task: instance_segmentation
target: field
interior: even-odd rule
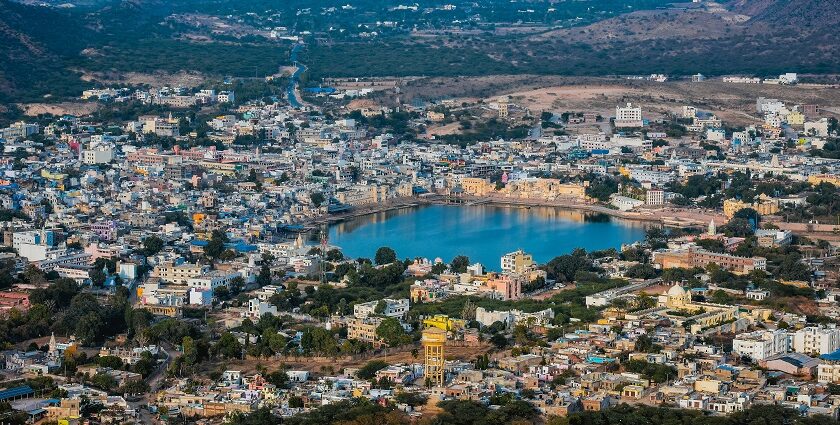
[[[501,95],[510,95],[514,104],[529,109],[533,112],[546,111],[560,112],[569,111],[594,112],[606,117],[612,116],[616,105],[630,102],[641,105],[646,118],[653,120],[665,115],[675,113],[684,105],[693,105],[704,111],[714,112],[730,126],[743,126],[759,122],[755,112],[755,102],[758,97],[777,98],[791,104],[816,104],[826,108],[825,114],[834,115],[840,102],[840,90],[831,87],[806,85],[788,86],[757,84],[736,84],[710,80],[699,83],[677,81],[661,83],[613,78],[524,76],[431,78],[413,81],[402,90],[403,99],[410,100],[415,96],[426,100],[447,99],[470,102],[480,99],[486,102],[493,102]]]
[[[391,364],[422,362],[422,346],[416,346],[420,352],[419,358],[414,358],[409,348],[385,355],[361,357],[349,360],[342,357],[331,359],[311,358],[304,356],[292,360],[288,359],[278,360],[274,359],[246,360],[225,361],[225,367],[236,370],[240,370],[244,373],[254,373],[258,364],[270,370],[274,370],[283,365],[288,368],[296,370],[307,370],[314,373],[319,373],[322,367],[332,367],[335,372],[339,373],[345,368],[359,368],[371,360],[383,360]],[[445,356],[447,360],[456,360],[473,361],[477,355],[490,352],[493,346],[483,341],[479,347],[455,346],[445,346]]]

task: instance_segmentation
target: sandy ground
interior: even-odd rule
[[[332,366],[335,373],[340,373],[345,368],[353,368],[360,367],[372,360],[383,360],[390,364],[422,362],[422,348],[419,344],[417,347],[419,354],[417,358],[412,355],[410,350],[406,350],[384,356],[371,357],[347,361],[342,358],[326,361],[316,361],[310,358],[304,357],[291,361],[287,359],[283,361],[271,359],[226,361],[225,367],[249,373],[255,372],[258,365],[273,371],[282,365],[288,368],[298,370],[308,370],[314,373],[321,373],[321,366]],[[447,360],[457,360],[472,361],[479,355],[489,352],[494,346],[483,341],[479,347],[445,346],[445,356]]]
[[[18,105],[23,111],[26,116],[36,116],[44,114],[61,115],[69,115],[80,116],[89,115],[98,109],[100,105],[94,102],[64,102],[60,103],[42,103],[20,104]]]
[[[702,110],[713,112],[730,125],[746,125],[760,122],[755,113],[755,100],[759,97],[777,98],[791,104],[815,104],[825,107],[825,114],[835,113],[840,102],[840,90],[826,87],[737,84],[710,81],[695,83],[682,81],[661,83],[612,79],[584,79],[578,83],[504,91],[485,98],[485,102],[494,102],[500,93],[511,96],[512,102],[533,111],[574,111],[599,113],[605,117],[613,116],[615,106],[630,102],[642,106],[645,118],[654,119],[679,112],[683,105],[693,105]]]
[[[206,78],[201,73],[180,71],[176,73],[168,73],[164,72],[148,73],[131,72],[121,73],[116,72],[100,73],[86,73],[82,75],[82,79],[86,81],[97,81],[104,84],[143,85],[147,85],[153,87],[160,87],[166,85],[176,87],[195,87],[203,83]]]

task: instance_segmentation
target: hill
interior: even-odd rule
[[[0,0],[0,71],[0,102],[11,98],[31,100],[35,100],[46,95],[64,95],[78,92],[82,84],[77,75],[67,69],[65,60],[74,56],[78,56],[85,46],[89,32],[70,17],[49,8],[24,5],[4,0]]]

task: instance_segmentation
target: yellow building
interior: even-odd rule
[[[725,200],[723,206],[724,215],[730,219],[739,211],[746,208],[751,208],[758,212],[761,215],[771,215],[777,213],[780,209],[779,201],[761,193],[756,201],[751,204],[746,203],[742,201],[733,199]]]
[[[536,268],[536,264],[531,254],[529,254],[520,249],[514,252],[505,255],[501,257],[501,266],[502,272],[506,272],[523,274]]]
[[[814,186],[818,185],[823,182],[832,184],[832,185],[840,187],[840,177],[830,174],[820,174],[816,175],[812,175],[808,177],[808,182]]]
[[[738,319],[738,307],[726,305],[702,302],[695,302],[691,300],[691,295],[681,285],[677,284],[658,297],[658,309],[653,310],[648,313],[666,317],[680,326],[684,323],[691,323],[691,333],[697,333],[704,329]]]
[[[804,125],[805,119],[805,115],[800,112],[791,112],[786,119],[787,123],[792,126],[800,126]]]
[[[494,185],[486,178],[468,177],[461,180],[461,185],[466,194],[474,196],[486,196],[495,189]]]
[[[434,327],[449,332],[465,328],[465,320],[453,319],[446,315],[434,315],[423,320],[423,324],[425,328],[429,328]]]

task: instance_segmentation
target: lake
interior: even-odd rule
[[[455,255],[467,255],[473,263],[478,261],[490,270],[500,270],[500,256],[520,248],[533,255],[537,263],[545,263],[556,256],[569,253],[579,246],[589,251],[620,247],[623,243],[630,243],[644,239],[646,224],[614,218],[606,215],[549,207],[512,207],[488,205],[459,206],[431,205],[407,208],[363,216],[333,224],[329,231],[329,244],[341,247],[346,256],[373,258],[376,250],[383,245],[393,248],[399,258],[425,257],[432,260],[438,256],[448,263]]]

